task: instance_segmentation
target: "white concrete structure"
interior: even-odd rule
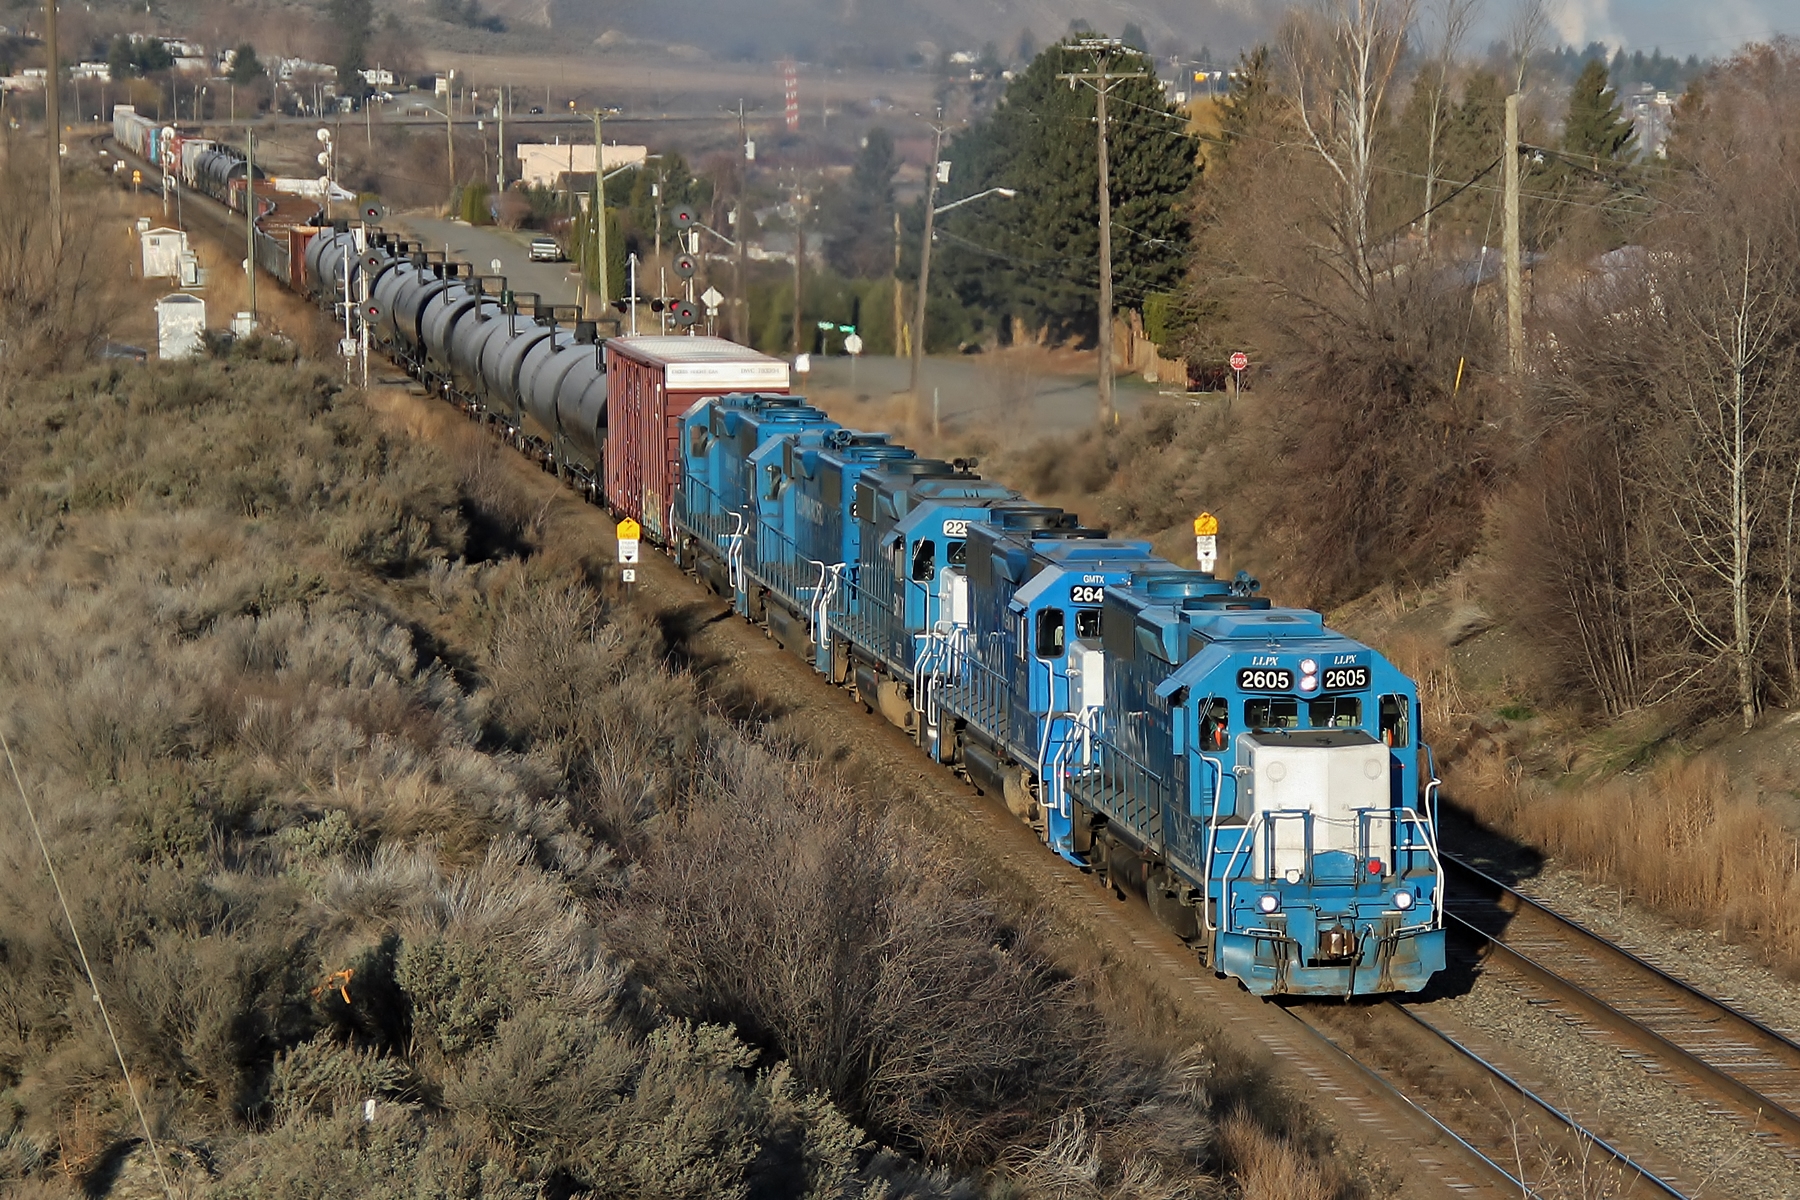
[[[560,177],[569,174],[592,174],[594,170],[594,147],[590,144],[559,144],[521,143],[516,147],[520,166],[518,177],[530,186],[553,186]],[[641,166],[647,161],[647,146],[608,144],[603,149],[602,159],[604,170],[608,171],[627,166]]]
[[[205,328],[205,301],[198,296],[177,293],[166,296],[156,304],[159,358],[170,360],[192,357],[200,352]]]
[[[182,258],[190,255],[187,234],[179,230],[160,227],[141,230],[140,235],[142,263],[141,270],[143,278],[180,278]]]

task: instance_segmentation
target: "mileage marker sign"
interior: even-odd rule
[[[621,567],[621,582],[631,583],[636,581],[635,565],[639,559],[639,543],[641,528],[638,522],[629,518],[620,521],[616,527],[617,541],[617,560]]]

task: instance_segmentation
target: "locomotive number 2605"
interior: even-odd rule
[[[1244,691],[1272,691],[1283,692],[1293,690],[1293,671],[1283,668],[1242,668],[1237,675],[1237,688]]]
[[[1364,665],[1355,667],[1329,668],[1324,671],[1322,677],[1323,688],[1329,691],[1367,689],[1370,685],[1370,669]]]

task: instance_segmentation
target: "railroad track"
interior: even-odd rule
[[[1800,1159],[1800,1044],[1726,1002],[1707,994],[1454,856],[1445,855],[1448,926],[1475,952],[1484,968],[1510,972],[1527,1002],[1551,1011],[1587,1038],[1613,1050],[1671,1086],[1694,1095],[1707,1109],[1794,1164]],[[1675,1194],[1700,1185],[1682,1167],[1650,1147],[1640,1159]]]
[[[1500,1049],[1474,1029],[1446,1020],[1444,1014],[1423,1015],[1407,1002],[1387,1001],[1342,1010],[1313,1005],[1289,1010],[1295,1019],[1338,1048],[1510,1186],[1513,1195],[1535,1200],[1564,1193],[1572,1176],[1584,1179],[1581,1196],[1667,1197],[1684,1200],[1687,1194],[1664,1180],[1658,1172],[1583,1124],[1559,1106],[1517,1065],[1507,1063]]]

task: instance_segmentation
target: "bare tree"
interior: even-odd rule
[[[1671,364],[1665,402],[1687,436],[1673,442],[1668,509],[1675,535],[1662,562],[1661,580],[1698,641],[1731,665],[1738,709],[1745,729],[1753,726],[1761,701],[1760,661],[1769,624],[1788,599],[1791,581],[1792,523],[1782,519],[1779,534],[1770,527],[1791,509],[1792,474],[1786,463],[1800,443],[1794,410],[1800,277],[1792,258],[1797,246],[1777,247],[1756,232],[1727,228],[1699,251],[1730,252],[1687,264],[1668,303],[1679,356]],[[1777,564],[1758,563],[1758,549],[1773,542],[1778,548]],[[1727,604],[1708,603],[1702,591],[1722,588]]]
[[[1750,728],[1781,677],[1792,704],[1798,676],[1793,594],[1800,546],[1800,193],[1800,152],[1767,135],[1800,122],[1800,51],[1776,45],[1748,51],[1712,78],[1706,108],[1687,114],[1682,161],[1663,178],[1656,217],[1638,232],[1642,245],[1601,260],[1580,310],[1556,324],[1556,366],[1541,398],[1545,435],[1526,489],[1569,496],[1557,535],[1536,538],[1547,563],[1522,584],[1558,600],[1536,606],[1567,644],[1581,643],[1591,689],[1609,708],[1679,699],[1696,718],[1731,713]]]
[[[1513,65],[1512,91],[1522,92],[1531,57],[1543,47],[1550,28],[1549,16],[1545,0],[1520,0],[1508,23],[1507,40],[1508,53]]]
[[[1440,28],[1435,59],[1424,69],[1431,74],[1431,91],[1427,112],[1427,138],[1422,236],[1427,254],[1431,248],[1432,219],[1439,161],[1439,132],[1448,102],[1450,71],[1462,42],[1479,11],[1480,0],[1442,0],[1432,8]]]
[[[1305,145],[1324,163],[1335,181],[1335,202],[1327,222],[1336,244],[1330,249],[1351,288],[1366,301],[1374,289],[1370,219],[1379,145],[1389,88],[1395,76],[1415,10],[1415,0],[1323,0],[1317,8],[1293,15],[1282,33],[1283,48],[1291,77],[1292,103]]]

